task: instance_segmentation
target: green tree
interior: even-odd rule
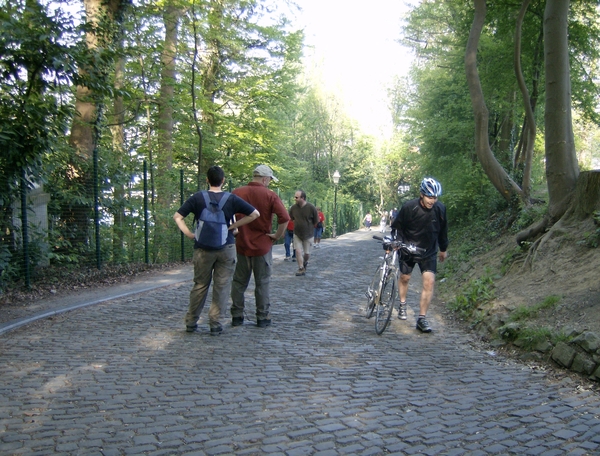
[[[44,169],[47,158],[58,148],[67,130],[72,108],[69,102],[69,82],[77,79],[76,62],[80,52],[68,39],[78,35],[70,17],[60,11],[51,16],[47,9],[34,0],[23,1],[3,2],[0,6],[0,232],[0,270],[4,269],[10,260],[14,246],[20,244],[16,238],[12,210],[21,190],[46,183]]]
[[[83,0],[86,13],[85,33],[85,42],[87,50],[86,59],[80,62],[78,80],[75,96],[75,108],[76,114],[73,118],[69,139],[69,144],[74,152],[65,177],[69,189],[77,196],[77,200],[66,201],[61,208],[61,222],[64,230],[69,229],[71,242],[75,245],[83,246],[87,244],[89,237],[88,229],[90,220],[91,197],[90,191],[93,187],[92,163],[94,151],[98,145],[102,129],[101,114],[105,92],[111,90],[110,72],[114,63],[114,45],[118,40],[120,32],[120,23],[128,1],[122,0],[111,0],[107,2],[100,0]]]

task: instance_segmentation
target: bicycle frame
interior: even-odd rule
[[[378,335],[382,334],[389,324],[394,305],[399,270],[398,257],[398,251],[402,250],[408,253],[415,254],[424,253],[424,249],[421,249],[413,245],[405,244],[401,241],[395,241],[390,238],[382,238],[378,236],[373,236],[374,239],[382,241],[385,249],[385,255],[379,258],[382,260],[370,285],[367,290],[366,295],[368,299],[366,311],[367,318],[370,318],[375,311],[375,328]]]

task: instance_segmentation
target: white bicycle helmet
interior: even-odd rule
[[[420,188],[420,192],[424,195],[430,197],[435,198],[439,197],[442,193],[442,189],[441,184],[432,178],[426,177],[421,183]]]

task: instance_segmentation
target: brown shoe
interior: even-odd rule
[[[305,269],[303,268],[300,269],[299,268],[295,275],[298,276],[304,276],[305,274]]]

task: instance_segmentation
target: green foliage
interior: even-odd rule
[[[560,302],[561,298],[560,296],[551,295],[551,296],[546,297],[543,301],[532,306],[528,306],[522,305],[518,307],[510,313],[509,321],[519,321],[531,319],[536,317],[540,311],[547,309],[552,309]]]
[[[480,306],[494,299],[494,282],[488,270],[483,277],[470,281],[455,298],[453,301],[448,304],[448,308],[452,311],[457,313],[463,318],[467,319],[473,316],[476,309]]]
[[[62,232],[52,229],[48,231],[48,241],[50,248],[48,255],[48,258],[52,264],[64,266],[70,264],[77,265],[81,260],[80,256],[69,241],[63,236]]]
[[[71,111],[69,104],[69,82],[75,78],[78,47],[64,44],[65,39],[77,33],[68,16],[58,13],[53,17],[40,5],[26,7],[22,2],[5,2],[0,8],[0,148],[0,199],[9,201],[15,198],[19,180],[23,174],[29,186],[34,176],[40,176],[43,182],[43,159],[64,136]]]
[[[597,248],[600,244],[600,211],[595,211],[593,214],[593,218],[594,222],[597,227],[594,232],[589,232],[584,234],[584,238],[578,242],[580,245],[584,245],[590,248]]]
[[[555,345],[559,342],[567,342],[572,339],[572,336],[567,336],[563,331],[556,331],[544,326],[510,323],[498,328],[498,333],[503,340],[510,342],[524,350],[530,351],[542,349],[547,349],[547,344]]]
[[[533,205],[523,208],[519,211],[518,216],[512,225],[511,228],[513,232],[517,232],[531,225],[535,222],[542,218],[545,214],[547,210],[547,204],[543,204],[541,205]]]
[[[526,350],[533,350],[541,346],[545,343],[549,343],[556,344],[556,342],[568,339],[563,333],[553,331],[545,327],[527,322],[537,317],[541,311],[554,308],[561,300],[561,296],[552,295],[545,298],[543,301],[532,306],[521,305],[511,312],[507,324],[499,328],[498,332],[502,339],[509,341]]]
[[[536,347],[552,338],[552,333],[550,329],[543,327],[534,327],[524,326],[524,327],[512,325],[506,325],[499,328],[498,331],[502,339],[513,343],[518,346],[526,350],[532,350]]]
[[[519,261],[525,257],[526,253],[526,249],[521,247],[515,246],[512,250],[506,253],[502,259],[501,274],[504,275],[507,273],[515,262]]]

